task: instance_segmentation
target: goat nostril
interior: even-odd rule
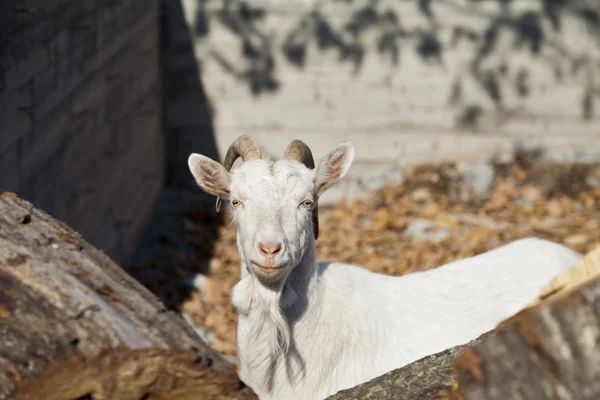
[[[282,250],[282,248],[283,248],[281,243],[258,243],[258,248],[262,254],[267,255],[265,256],[270,256],[279,254]]]

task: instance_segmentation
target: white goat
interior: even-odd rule
[[[241,279],[232,292],[232,303],[239,313],[238,344],[242,378],[262,399],[322,399],[343,389],[351,387],[426,356],[469,341],[494,328],[501,321],[517,312],[535,298],[542,286],[577,262],[582,256],[560,245],[534,238],[521,240],[477,256],[451,263],[439,268],[400,277],[392,277],[374,273],[356,266],[335,263],[317,264],[315,256],[315,240],[318,235],[317,200],[322,193],[346,174],[355,155],[352,143],[342,143],[326,155],[315,171],[311,152],[305,144],[297,140],[290,143],[282,160],[275,162],[263,160],[255,141],[242,135],[230,146],[223,165],[201,155],[191,154],[188,165],[199,185],[206,191],[221,198],[228,199],[238,231],[237,242],[241,257]],[[230,174],[229,170],[238,156],[245,162]]]

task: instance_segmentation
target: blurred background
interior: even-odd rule
[[[79,231],[87,240],[107,253],[161,297],[169,307],[186,312],[206,340],[235,361],[234,314],[229,304],[229,291],[240,273],[234,233],[225,216],[214,211],[214,200],[199,191],[186,165],[192,151],[221,160],[230,143],[241,134],[251,135],[262,145],[264,155],[279,158],[288,142],[296,138],[307,142],[317,160],[340,141],[354,141],[357,158],[347,178],[324,196],[319,254],[322,258],[356,263],[387,274],[403,274],[482,252],[519,237],[539,236],[558,241],[582,252],[600,246],[600,2],[593,0],[68,0],[29,1],[5,0],[0,7],[0,191],[13,191]]]

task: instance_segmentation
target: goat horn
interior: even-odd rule
[[[304,164],[308,169],[314,169],[315,165],[311,150],[305,143],[299,140],[294,140],[290,142],[285,151],[283,159],[288,160],[296,160]]]
[[[256,142],[250,137],[246,135],[241,135],[232,143],[228,149],[224,160],[223,165],[228,172],[230,171],[234,163],[240,156],[244,162],[251,160],[255,160],[262,159],[262,154]],[[221,202],[221,200],[218,196],[216,203],[216,209],[219,213]]]
[[[283,159],[288,160],[296,160],[304,164],[307,168],[311,169],[315,168],[314,158],[310,149],[305,143],[299,140],[293,140],[286,148]],[[318,205],[318,204],[316,204],[312,215],[313,231],[315,240],[317,240],[319,235]]]
[[[241,135],[230,146],[226,154],[223,164],[227,171],[229,172],[237,158],[241,157],[244,162],[252,160],[262,159],[262,154],[256,142],[250,137],[246,135]]]

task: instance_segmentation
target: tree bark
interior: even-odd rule
[[[457,358],[455,365],[461,392],[466,400],[494,400],[498,399],[531,400],[591,400],[600,399],[600,276],[600,248],[587,255],[581,263],[549,284],[542,292],[542,296],[532,306],[501,324],[492,336],[487,337]]]
[[[182,393],[195,393],[196,398],[214,398],[215,391],[231,394],[228,398],[243,397],[248,389],[241,390],[242,385],[233,366],[200,339],[190,325],[177,313],[167,310],[157,298],[105,255],[64,224],[11,193],[0,195],[0,399],[7,399],[18,382],[21,398],[34,394],[37,387],[43,387],[44,399],[63,400],[77,398],[92,394],[99,400],[105,392],[109,398],[133,399],[150,398],[185,398]],[[123,384],[115,371],[130,373],[127,382],[134,382],[139,392],[131,395],[121,391]],[[66,382],[80,382],[84,392],[68,393],[62,389]],[[184,392],[170,392],[182,386],[181,381],[186,381]],[[151,380],[158,370],[163,378]],[[36,379],[44,371],[44,376]]]
[[[482,338],[468,344],[454,347],[450,349],[424,358],[401,368],[395,370],[355,387],[341,391],[326,400],[430,400],[434,399],[439,400],[461,400],[457,384],[454,378],[453,363],[456,357]]]

